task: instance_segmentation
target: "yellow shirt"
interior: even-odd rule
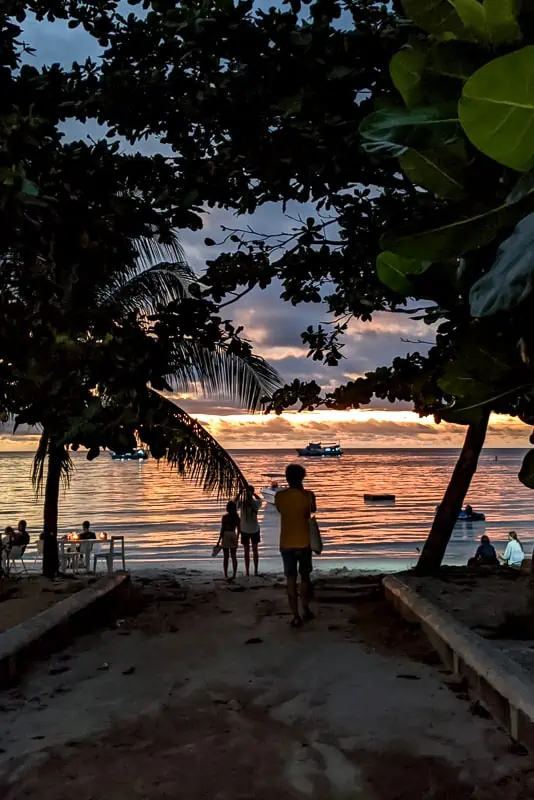
[[[306,490],[290,488],[277,492],[275,496],[275,505],[281,516],[280,543],[280,549],[295,549],[309,547],[309,521],[315,499],[313,492]]]

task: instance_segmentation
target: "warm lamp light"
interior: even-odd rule
[[[101,532],[99,535],[99,539],[102,540],[106,540],[107,538],[107,532]]]

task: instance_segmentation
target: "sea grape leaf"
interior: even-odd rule
[[[461,142],[454,146],[425,151],[410,149],[399,157],[399,164],[411,182],[433,192],[436,196],[446,198],[457,198],[463,196],[463,172],[466,161],[465,150]]]
[[[459,131],[456,116],[446,107],[427,106],[409,110],[401,108],[390,108],[377,111],[367,116],[362,122],[359,129],[360,134],[363,140],[362,147],[367,153],[388,156],[399,156],[404,154],[410,146],[421,141],[445,145],[457,140]]]
[[[484,413],[484,408],[479,406],[474,408],[469,407],[470,403],[463,397],[461,401],[456,401],[452,407],[441,410],[436,415],[440,419],[446,422],[455,424],[464,425],[476,424],[480,422]]]
[[[465,28],[456,10],[454,0],[402,0],[402,5],[407,17],[424,30],[437,37],[452,37],[460,38],[466,34]]]
[[[427,53],[423,50],[412,47],[407,47],[402,49],[393,56],[390,62],[389,68],[392,81],[395,87],[401,95],[407,107],[410,108],[417,105],[422,100],[421,82],[427,59]]]
[[[534,191],[534,170],[522,174],[506,198],[506,202],[511,205],[522,199],[533,191]]]
[[[523,460],[519,475],[519,481],[528,488],[534,489],[534,450],[529,450]]]
[[[512,42],[522,39],[522,34],[517,19],[520,8],[520,0],[484,0],[484,10],[492,42],[497,43],[505,43]]]
[[[512,205],[504,204],[476,215],[468,215],[468,207],[463,208],[464,217],[459,216],[458,209],[454,208],[449,212],[440,214],[434,227],[430,226],[422,230],[420,224],[410,224],[388,232],[381,238],[380,245],[384,250],[389,250],[405,257],[423,260],[436,261],[454,258],[491,242],[501,228],[507,225],[512,225],[528,211],[532,211],[534,207],[534,195],[530,194],[522,202]]]
[[[480,60],[470,44],[464,42],[454,41],[446,41],[442,42],[436,42],[431,49],[428,58],[427,65],[427,70],[442,76],[465,82],[475,71],[481,65]]]
[[[487,156],[504,165],[519,171],[527,171],[534,167],[534,45],[530,45],[493,60],[476,71],[465,84],[459,104],[459,116],[462,127],[472,143]]]
[[[471,312],[474,317],[483,317],[514,308],[531,294],[534,284],[534,213],[525,217],[516,227],[513,233],[500,245],[496,259],[489,271],[472,285],[469,296]]]
[[[408,297],[413,291],[413,286],[408,276],[422,273],[431,265],[427,262],[422,262],[415,259],[407,259],[393,253],[385,251],[380,253],[377,259],[376,265],[377,275],[380,281],[390,289],[404,297]]]
[[[457,13],[465,27],[476,34],[476,38],[483,41],[491,41],[491,36],[486,17],[484,5],[478,0],[455,0],[454,5]]]

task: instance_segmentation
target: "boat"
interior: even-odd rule
[[[320,443],[309,443],[306,448],[298,449],[297,450],[298,455],[302,457],[336,457],[341,456],[343,452],[339,444],[335,443],[331,443],[323,445]]]
[[[284,478],[283,475],[267,473],[263,475],[271,480],[269,486],[262,487],[261,492],[266,503],[273,505],[275,504],[275,497],[278,492],[287,487],[285,483],[280,484],[279,480]]]
[[[125,453],[120,453],[112,452],[110,453],[112,460],[118,460],[123,461],[130,460],[143,461],[149,458],[148,452],[142,448],[137,449],[137,450]]]
[[[396,497],[394,494],[364,494],[364,502],[368,503],[369,502],[378,502],[395,503]]]

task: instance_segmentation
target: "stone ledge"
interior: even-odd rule
[[[119,600],[119,596],[129,589],[130,581],[130,573],[117,573],[100,579],[96,583],[68,597],[33,617],[20,624],[0,633],[0,688],[4,687],[18,678],[29,663],[48,654],[59,647],[63,646],[82,629],[86,630],[105,614],[110,612],[110,601]],[[92,618],[88,619],[89,610]]]
[[[509,657],[501,652],[495,644],[487,641],[463,625],[446,612],[424,598],[396,576],[388,576],[382,580],[386,597],[406,619],[418,622],[446,666],[455,674],[467,679],[470,691],[508,730],[513,738],[522,743],[534,753],[534,687],[531,674]]]

